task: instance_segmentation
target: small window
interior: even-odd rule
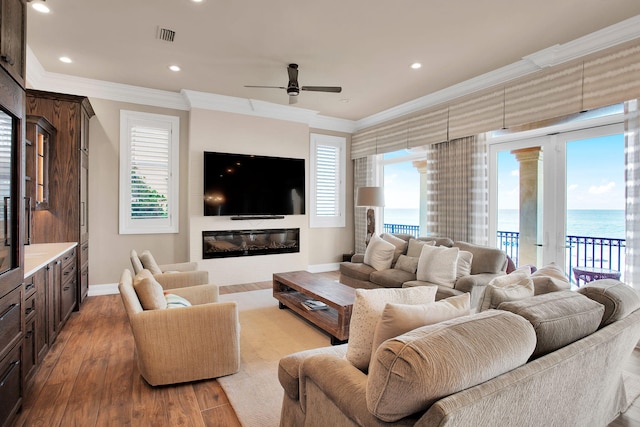
[[[178,117],[122,110],[120,116],[121,137],[120,148],[120,234],[178,233],[178,171],[179,121]]]
[[[346,142],[344,137],[340,137],[318,134],[311,134],[310,142],[311,160],[311,204],[310,227],[345,227],[345,183],[346,167],[345,150]]]

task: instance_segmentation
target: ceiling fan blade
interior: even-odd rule
[[[305,86],[301,87],[301,89],[302,90],[308,91],[325,92],[340,93],[342,91],[342,87],[323,86]]]
[[[289,104],[296,104],[298,101],[298,97],[293,95],[290,95],[289,98]]]
[[[297,81],[298,77],[298,65],[296,64],[289,64],[288,69],[287,67],[289,79],[289,84],[291,87],[292,83],[295,83],[294,86],[298,85]]]
[[[286,87],[278,86],[271,86],[253,85],[246,85],[243,87],[252,88],[272,88],[283,89],[287,89]]]

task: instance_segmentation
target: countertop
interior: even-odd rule
[[[25,251],[24,260],[24,274],[25,278],[33,274],[43,267],[69,250],[77,246],[77,242],[62,242],[60,243],[46,243],[26,245],[24,247]]]

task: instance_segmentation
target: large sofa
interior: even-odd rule
[[[415,239],[411,236],[400,234],[382,234],[381,238],[395,243],[397,250],[390,268],[382,269],[377,269],[373,266],[365,263],[365,254],[355,254],[350,261],[340,263],[340,282],[353,287],[369,289],[384,287],[435,286],[439,287],[435,299],[440,299],[462,294],[466,292],[471,293],[471,306],[476,306],[484,291],[484,287],[495,277],[506,274],[508,263],[507,253],[496,248],[492,248],[444,238],[422,237]],[[472,254],[470,272],[456,279],[452,286],[444,285],[418,279],[416,271],[410,268],[406,269],[401,268],[399,264],[400,256],[415,260],[420,257],[421,249],[417,249],[419,243],[428,243],[437,247],[453,247]],[[404,246],[399,240],[405,241]]]
[[[357,369],[348,359],[348,344],[304,351],[282,358],[279,367],[279,379],[284,389],[280,426],[474,426],[606,426],[631,404],[622,379],[622,368],[640,339],[640,296],[634,289],[618,281],[607,280],[594,282],[576,291],[559,291],[501,304],[498,308],[456,318],[416,329],[385,341],[374,352],[367,370]]]

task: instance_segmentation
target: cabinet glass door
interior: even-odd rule
[[[1,220],[0,228],[3,234],[0,243],[0,273],[10,270],[13,264],[12,235],[12,202],[12,146],[14,131],[13,133],[14,125],[12,117],[0,109],[0,199],[3,203],[0,203],[0,222]]]

